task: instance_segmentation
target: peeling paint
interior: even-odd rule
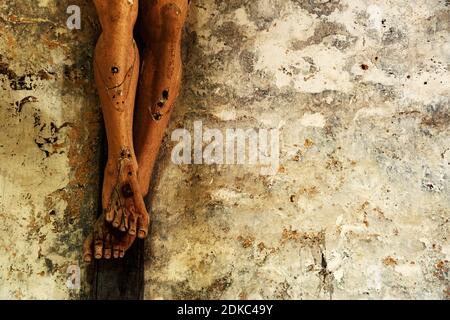
[[[255,166],[175,166],[170,161],[170,143],[162,154],[152,199],[153,231],[148,247],[145,274],[147,299],[175,298],[274,299],[448,299],[448,239],[450,210],[448,153],[449,147],[449,59],[445,50],[448,34],[447,19],[437,19],[449,11],[444,1],[379,1],[372,3],[363,0],[303,1],[214,1],[198,0],[192,7],[185,35],[185,73],[184,90],[175,109],[171,128],[188,127],[201,118],[205,126],[223,130],[231,126],[255,128],[278,127],[281,131],[282,146],[279,173],[265,178]]]

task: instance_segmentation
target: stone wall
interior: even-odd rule
[[[178,166],[171,162],[170,146],[162,156],[153,202],[153,226],[146,268],[146,298],[200,298],[217,299],[255,298],[298,299],[449,298],[449,287],[450,150],[449,123],[450,5],[449,1],[277,0],[248,1],[244,0],[222,1],[199,0],[193,3],[186,32],[184,90],[172,123],[172,129],[183,127],[193,132],[193,121],[202,120],[204,127],[224,130],[231,128],[279,128],[281,137],[280,166],[277,175],[261,175],[260,166],[204,165]]]
[[[78,298],[87,294],[89,287],[84,283],[81,290],[68,290],[66,283],[71,266],[85,268],[80,262],[83,232],[89,229],[98,207],[99,163],[101,117],[96,93],[93,85],[92,54],[98,33],[95,11],[91,1],[8,1],[0,0],[0,146],[1,171],[0,180],[0,274],[0,299],[55,299]],[[66,26],[66,21],[69,16],[66,11],[70,3],[80,5],[83,14],[82,29],[70,31]]]

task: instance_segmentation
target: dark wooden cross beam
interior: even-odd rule
[[[139,300],[143,299],[144,289],[144,240],[136,239],[135,243],[126,253],[125,257],[122,259],[103,260],[94,262],[91,295],[91,299],[96,300]],[[103,174],[107,158],[106,137],[104,133],[101,139],[102,150],[101,152],[100,171],[101,175],[99,192],[100,196],[99,203],[98,216],[102,213],[101,202],[101,194],[103,178]]]
[[[95,271],[92,292],[92,298],[95,300],[139,300],[143,299],[144,281],[144,240],[137,240],[126,254],[123,259],[103,260],[95,262]]]

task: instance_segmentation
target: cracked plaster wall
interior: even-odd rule
[[[86,296],[89,290],[84,278],[82,290],[69,290],[66,285],[68,277],[67,271],[70,266],[80,266],[85,276],[84,267],[80,262],[83,233],[89,229],[97,208],[98,197],[99,147],[101,120],[92,74],[92,52],[98,32],[95,11],[90,1],[0,1],[0,211],[0,299],[74,299]],[[66,26],[67,15],[66,11],[69,4],[78,4],[85,15],[82,31],[70,31]]]
[[[176,166],[170,162],[170,146],[162,155],[153,203],[153,229],[146,262],[146,298],[296,299],[449,298],[449,284],[450,150],[449,125],[450,1],[424,1],[304,0],[218,1],[200,0],[194,2],[186,29],[184,89],[171,128],[184,127],[192,129],[193,121],[202,120],[206,128],[279,128],[281,133],[281,164],[276,176],[261,176],[259,166]]]

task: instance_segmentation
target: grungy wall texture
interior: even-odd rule
[[[90,21],[97,21],[91,1],[28,1],[0,1],[0,216],[0,299],[54,299],[77,298],[86,294],[90,288],[84,286],[81,290],[69,290],[66,284],[68,267],[80,265],[83,231],[89,229],[98,204],[99,144],[101,121],[99,105],[93,83],[91,65],[93,49],[99,29]],[[70,31],[66,26],[67,15],[66,11],[69,4],[79,4],[85,17],[82,31]]]
[[[302,299],[449,298],[450,139],[449,132],[450,1],[446,0],[258,0],[193,0],[184,39],[185,82],[159,161],[150,202],[153,218],[151,238],[147,241],[145,285],[145,299],[176,298]],[[84,266],[82,291],[66,289],[67,266],[79,264],[82,237],[91,224],[98,202],[100,136],[101,119],[92,76],[92,51],[99,33],[97,19],[91,0],[26,0],[13,1],[0,0],[0,219],[0,298],[81,298],[89,292]],[[262,165],[175,165],[171,160],[171,132],[178,127],[193,131],[193,122],[202,120],[204,127],[224,131],[231,128],[280,129],[280,165],[275,175],[262,174]],[[82,30],[73,32],[66,28],[66,8],[72,3],[82,7]]]
[[[171,163],[170,147],[162,155],[153,201],[153,225],[146,268],[146,298],[297,299],[450,298],[450,287],[448,271],[450,254],[449,229],[450,207],[449,69],[450,61],[450,2],[443,0],[378,0],[243,0],[223,1],[198,0],[193,3],[186,32],[184,89],[171,128],[185,127],[192,132],[193,121],[202,120],[205,127],[225,130],[229,128],[279,128],[281,135],[281,162],[277,175],[263,176],[259,166],[178,166]]]

